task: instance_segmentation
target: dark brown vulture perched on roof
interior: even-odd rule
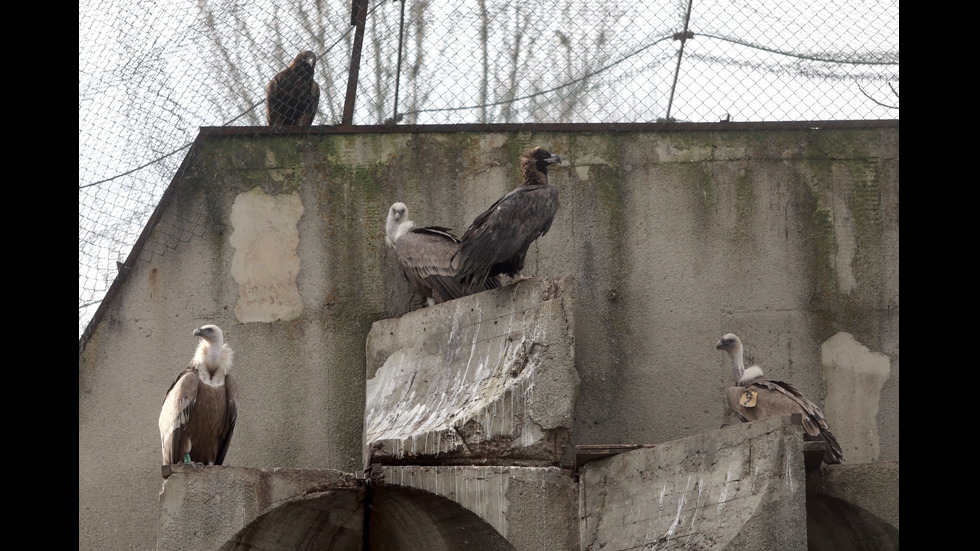
[[[299,53],[287,68],[276,74],[266,86],[266,107],[269,124],[276,127],[283,126],[310,126],[317,112],[320,89],[314,78],[314,72],[316,57],[312,50]]]
[[[730,333],[723,336],[717,344],[716,349],[724,350],[729,355],[732,372],[738,386],[727,389],[727,399],[731,408],[743,422],[752,421],[769,417],[797,413],[802,414],[805,441],[825,441],[824,463],[837,464],[842,461],[842,449],[834,436],[830,431],[821,409],[788,383],[766,379],[759,366],[744,367],[742,343],[736,335]]]
[[[558,191],[549,185],[547,172],[550,165],[561,162],[561,158],[538,146],[523,154],[521,161],[522,184],[499,199],[485,211],[477,216],[461,238],[462,243],[453,263],[457,277],[465,288],[484,285],[487,280],[502,274],[523,278],[523,270],[528,249],[532,242],[549,231],[559,206]]]
[[[160,413],[159,424],[164,465],[189,462],[220,466],[224,461],[237,419],[237,382],[229,372],[232,365],[233,351],[223,340],[223,334],[220,328],[214,325],[206,325],[195,330],[193,334],[201,339],[192,361],[177,377],[168,390]]]
[[[419,293],[426,298],[430,306],[467,295],[459,281],[454,277],[450,265],[452,257],[458,249],[460,240],[446,228],[435,226],[416,228],[414,222],[410,220],[407,206],[399,202],[390,206],[386,223],[386,243],[395,251],[397,261],[406,278]],[[492,289],[499,286],[499,278],[488,278],[484,285],[475,287],[474,292]]]

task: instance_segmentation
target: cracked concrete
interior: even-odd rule
[[[367,395],[365,411],[364,464],[454,464],[554,466],[572,465],[570,434],[579,378],[574,368],[572,308],[573,280],[568,277],[557,279],[530,278],[503,288],[434,306],[375,323],[367,339]]]

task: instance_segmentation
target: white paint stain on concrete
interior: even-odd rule
[[[827,339],[821,346],[821,359],[827,383],[827,395],[825,402],[824,412],[832,431],[844,450],[844,462],[853,464],[877,461],[880,452],[877,419],[882,387],[891,374],[890,358],[883,353],[873,352],[848,333],[840,332]]]
[[[257,187],[236,196],[229,219],[234,229],[229,240],[235,251],[232,261],[231,274],[239,286],[239,297],[235,306],[236,318],[242,322],[267,322],[296,319],[302,313],[303,305],[296,283],[300,265],[297,249],[299,242],[298,222],[304,210],[298,194],[268,195]]]

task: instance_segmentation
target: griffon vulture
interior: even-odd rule
[[[450,265],[451,258],[459,246],[460,240],[446,228],[437,226],[419,228],[410,220],[407,206],[401,202],[392,204],[389,209],[386,224],[386,244],[396,252],[396,259],[406,279],[425,298],[430,306],[467,295],[459,281],[454,277]],[[483,285],[474,287],[472,293],[499,287],[499,279],[494,277],[488,279]]]
[[[490,279],[502,274],[523,279],[522,273],[528,248],[534,240],[548,232],[559,206],[558,191],[548,184],[548,169],[550,165],[562,162],[561,158],[540,147],[536,147],[523,154],[520,163],[522,175],[522,184],[499,199],[485,211],[477,216],[462,236],[459,250],[453,259],[453,267],[457,277],[465,288],[483,285]]]
[[[168,390],[160,413],[159,424],[164,465],[188,462],[220,466],[224,461],[237,419],[237,382],[229,372],[232,365],[233,351],[223,340],[222,330],[214,325],[206,325],[195,330],[192,334],[200,339],[196,352],[189,364],[177,377]]]
[[[266,107],[269,124],[274,127],[287,126],[310,126],[317,112],[320,88],[314,79],[314,70],[317,56],[311,51],[303,51],[296,56],[290,65],[274,76],[268,84],[266,90]]]
[[[796,413],[802,414],[805,441],[825,441],[824,463],[837,464],[842,461],[842,450],[836,439],[829,429],[821,409],[790,384],[785,382],[766,379],[758,366],[744,367],[742,343],[736,335],[729,333],[724,335],[716,345],[716,349],[723,350],[729,355],[732,374],[738,386],[727,388],[727,398],[729,405],[736,415],[744,422],[775,416]]]

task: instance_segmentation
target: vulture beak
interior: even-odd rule
[[[193,336],[202,337],[203,337],[203,333],[201,329],[199,328],[198,328],[194,330],[193,335]]]
[[[549,164],[553,164],[555,163],[559,164],[563,163],[561,157],[555,154],[552,154],[551,157],[544,159],[545,162]]]
[[[716,345],[716,349],[720,350],[725,349],[725,344],[723,340],[721,341],[719,341]]]

